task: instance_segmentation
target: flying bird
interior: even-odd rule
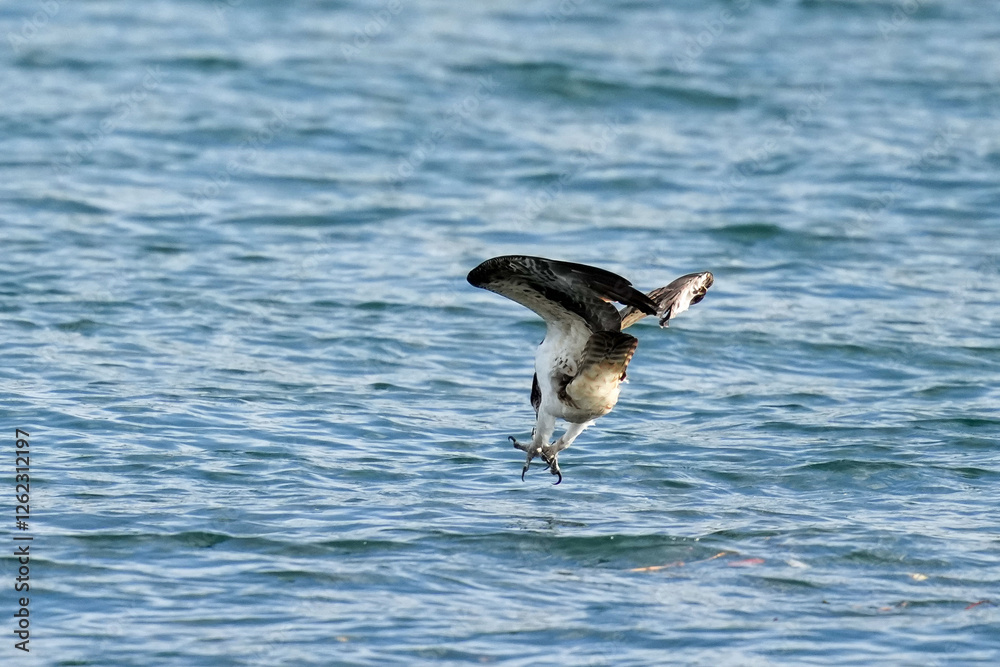
[[[530,309],[543,318],[547,326],[545,338],[537,349],[530,399],[537,416],[531,441],[523,444],[511,436],[514,447],[526,453],[522,481],[534,457],[540,457],[552,474],[558,476],[557,485],[563,480],[557,456],[598,418],[610,412],[618,401],[621,383],[626,380],[626,370],[638,344],[638,339],[622,331],[648,315],[657,315],[661,327],[667,327],[669,320],[703,299],[714,280],[711,272],[690,273],[646,294],[636,290],[628,280],[612,272],[591,266],[536,257],[511,255],[488,259],[472,270],[467,278],[472,285],[498,293]],[[569,425],[559,438],[550,443],[558,418]],[[622,311],[613,305],[612,301],[624,304]]]

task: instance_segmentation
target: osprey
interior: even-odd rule
[[[521,481],[536,455],[543,460],[559,484],[563,480],[557,458],[595,420],[611,411],[617,402],[627,368],[639,341],[622,331],[647,315],[658,315],[660,327],[667,327],[670,319],[702,300],[714,279],[710,272],[686,274],[665,286],[644,294],[633,288],[630,282],[615,273],[586,265],[528,256],[502,256],[486,260],[469,273],[467,279],[472,285],[495,292],[529,308],[546,321],[546,334],[536,354],[530,401],[536,412],[536,421],[530,443],[521,443],[511,436],[514,447],[527,453]],[[562,436],[550,443],[558,418],[570,424]],[[624,304],[621,312],[610,301]]]

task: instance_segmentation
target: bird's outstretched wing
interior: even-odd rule
[[[550,324],[567,325],[582,323],[592,331],[621,331],[622,323],[618,309],[608,302],[615,301],[624,304],[639,313],[653,314],[657,312],[656,302],[632,287],[630,282],[618,275],[596,267],[529,256],[501,256],[484,261],[467,275],[471,284],[500,294],[534,311]]]
[[[675,280],[668,285],[651,291],[646,295],[657,305],[656,314],[659,318],[660,327],[666,327],[670,319],[687,310],[690,306],[699,303],[705,296],[708,289],[714,282],[714,278],[711,272],[699,272],[685,275]],[[628,305],[621,313],[622,324],[621,329],[623,330],[645,317],[647,313]]]

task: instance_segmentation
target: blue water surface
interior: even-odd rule
[[[40,0],[0,5],[0,421],[5,434],[0,663],[22,665],[660,665],[962,665],[1000,662],[1000,16],[993,1],[736,0],[703,2],[218,0]],[[598,264],[649,290],[690,271],[711,270],[717,281],[705,300],[661,331],[648,319],[635,328],[641,341],[618,407],[562,454],[563,484],[537,468],[520,481],[521,456],[505,438],[530,433],[532,357],[545,327],[529,310],[465,283],[469,268],[507,252]],[[15,649],[14,536],[32,535],[30,655]],[[31,433],[31,530],[14,527],[14,428]]]

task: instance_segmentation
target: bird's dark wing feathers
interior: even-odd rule
[[[675,280],[668,285],[649,292],[647,296],[657,305],[656,312],[661,327],[666,327],[670,319],[678,314],[687,310],[689,306],[696,304],[704,298],[708,289],[714,283],[714,276],[709,272],[700,272],[685,275]],[[647,313],[629,306],[622,310],[621,314],[622,322],[622,330],[642,319]]]
[[[656,302],[632,287],[629,281],[609,271],[586,265],[528,256],[501,256],[484,261],[467,275],[471,284],[500,294],[534,311],[549,323],[580,319],[592,331],[621,331],[621,317],[617,309],[608,301],[616,301],[645,314],[656,314]]]

